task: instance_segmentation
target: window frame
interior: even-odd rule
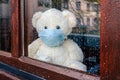
[[[106,80],[111,80],[120,79],[120,75],[119,73],[120,69],[120,65],[117,64],[120,64],[120,59],[118,56],[120,56],[120,54],[118,54],[120,51],[119,47],[120,45],[119,43],[120,37],[118,37],[120,33],[119,32],[119,28],[118,23],[120,25],[118,18],[119,17],[120,19],[120,9],[116,7],[120,7],[119,6],[117,2],[119,2],[120,5],[120,1],[118,0],[101,0],[101,32],[100,37],[101,35],[100,41],[101,39],[100,46],[100,52],[101,64],[100,62],[101,67],[100,71],[101,75],[99,76],[94,75],[90,74],[80,71],[68,68],[69,69],[67,69],[63,67],[59,67],[59,66],[39,61],[26,57],[27,55],[26,53],[25,56],[22,56],[23,52],[24,52],[22,42],[22,36],[21,32],[23,29],[21,16],[21,1],[23,0],[11,0],[11,29],[12,35],[11,39],[12,47],[12,52],[10,53],[2,51],[0,51],[0,61],[2,62],[10,65],[23,70],[50,80],[52,79],[59,80],[59,79],[64,80],[73,80],[77,79],[86,80],[101,80],[99,79]],[[25,42],[25,49],[27,49],[27,42]],[[27,28],[25,25],[25,30],[27,33]],[[113,38],[113,36],[116,40],[114,42]],[[115,11],[110,11],[110,10],[114,10]],[[118,34],[113,34],[113,33],[117,33]],[[114,16],[111,15],[115,14],[114,15]],[[117,21],[118,24],[116,24]],[[119,16],[118,14],[119,12]],[[117,61],[118,59],[119,61]],[[115,21],[112,21],[113,20]]]

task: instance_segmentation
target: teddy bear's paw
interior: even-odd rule
[[[53,60],[51,58],[46,56],[46,58],[45,56],[42,60],[46,62],[51,62]]]
[[[85,71],[86,73],[87,69],[86,65],[85,65],[82,63],[78,61],[70,61],[68,65],[66,66],[68,67],[76,69],[83,71]]]
[[[52,59],[48,56],[42,56],[44,55],[39,56],[35,55],[34,58],[38,60],[47,62],[51,63],[52,61]]]

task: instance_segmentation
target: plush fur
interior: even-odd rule
[[[39,38],[37,39],[31,43],[28,47],[29,57],[37,59],[43,61],[56,64],[72,68],[77,69],[84,71],[86,71],[86,66],[81,62],[83,62],[83,58],[84,58],[82,50],[81,50],[75,42],[69,39],[64,40],[63,44],[59,46],[55,47],[49,47],[43,43],[41,39]],[[43,29],[44,31],[44,26],[48,26],[49,29],[55,29],[58,24],[60,26],[62,31],[63,31],[65,36],[69,35],[71,32],[73,27],[75,27],[76,23],[76,19],[74,15],[74,14],[69,11],[66,10],[61,12],[61,11],[54,9],[50,9],[46,11],[42,13],[43,12],[36,12],[33,17],[32,20],[33,27],[35,27],[38,33],[42,31]]]

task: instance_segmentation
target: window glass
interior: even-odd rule
[[[87,3],[87,11],[90,11],[90,5],[91,7],[90,3]]]
[[[90,26],[90,18],[88,16],[87,21],[87,26]]]
[[[80,1],[77,1],[76,4],[76,9],[79,10],[80,10],[81,6],[80,3],[81,5]]]
[[[69,60],[67,65],[75,66],[77,70],[81,66],[77,67],[79,66],[76,67],[76,64],[81,64],[84,68],[86,67],[82,65],[86,65],[87,69],[85,70],[89,73],[95,74],[99,74],[100,68],[100,25],[100,6],[97,6],[98,9],[94,10],[94,6],[92,5],[100,5],[100,3],[96,2],[97,0],[92,1],[92,2],[89,0],[77,0],[77,3],[76,0],[28,0],[30,1],[26,1],[25,6],[26,4],[25,10],[26,8],[25,13],[26,15],[25,20],[27,21],[28,33],[28,57],[30,57],[36,59],[40,58],[42,60],[47,62],[51,61],[50,63],[56,64],[57,62],[57,61],[54,60],[58,60],[58,66],[59,65],[63,65],[63,64],[59,62],[60,60],[64,60],[64,63],[68,56],[69,57],[73,58]],[[75,15],[76,21],[73,17],[72,20],[67,27],[72,27],[72,32],[71,33],[63,32],[57,33],[56,29],[57,31],[65,29],[60,26],[64,26],[60,24],[63,24],[62,21],[66,20],[70,20],[68,19],[64,19],[60,21],[56,21],[60,19],[59,18],[53,15],[48,12],[48,14],[47,12],[44,20],[43,14],[44,12],[52,8],[55,8],[61,11],[61,12],[67,10],[73,14]],[[40,35],[42,35],[47,34],[48,36],[50,32],[51,34],[51,29],[55,29],[56,34],[55,32],[54,35],[60,34],[64,34],[64,41],[66,41],[63,43],[62,43],[58,40],[62,38],[56,39],[59,37],[55,37],[55,41],[50,41],[51,37],[53,37],[53,34],[46,39]],[[81,49],[84,57],[81,61],[80,56],[78,59],[74,59],[74,56],[81,54],[80,48]],[[65,53],[74,53],[72,56],[66,55],[67,57],[63,57]],[[55,48],[56,46],[55,47],[57,41],[61,44],[59,48]],[[33,17],[38,17],[38,18],[34,20],[32,15],[36,15],[35,14],[40,11],[40,13]],[[72,26],[74,23],[75,20],[77,24],[73,28]],[[72,40],[73,40],[69,45],[69,42],[70,38]],[[51,20],[50,17],[52,17],[47,15],[49,14],[53,16]],[[67,14],[67,12],[63,13],[61,14]],[[71,15],[66,15],[66,17],[70,16]],[[37,57],[34,56],[38,53]],[[38,20],[41,19],[41,15],[42,16],[42,20]],[[43,54],[39,56],[39,54],[43,53]],[[77,62],[73,60],[77,60],[79,62]],[[66,6],[70,6],[68,7],[66,9]],[[68,23],[63,23],[65,24],[63,25],[67,24]],[[44,56],[44,55],[48,55],[49,56]],[[54,14],[56,15],[58,13]],[[68,40],[68,44],[67,41],[67,39]],[[66,45],[67,44],[67,46],[63,46]],[[52,58],[52,59],[50,58],[51,56]],[[34,23],[37,22],[39,23]],[[76,46],[74,45],[77,44]],[[44,49],[43,47],[44,44]],[[53,53],[55,54],[50,54]],[[37,25],[37,29],[36,27]]]
[[[10,52],[11,50],[11,35],[10,22],[10,2],[9,4],[10,0],[0,0],[0,50],[2,50]]]
[[[69,8],[68,1],[70,0],[63,0],[63,2],[62,3],[64,8],[67,9]]]

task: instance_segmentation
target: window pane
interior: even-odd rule
[[[0,0],[0,50],[2,50],[10,52],[11,50],[11,35],[10,22],[10,0]]]
[[[66,65],[70,65],[70,63],[72,67],[77,64],[82,65],[82,66],[85,65],[87,66],[87,71],[88,73],[99,74],[100,68],[100,24],[100,3],[99,3],[94,0],[96,2],[91,2],[84,0],[75,0],[31,0],[32,1],[29,0],[29,3],[27,0],[25,4],[26,5],[25,10],[26,15],[25,20],[27,21],[28,33],[28,57],[31,57],[37,59],[37,57],[41,60],[48,62],[51,61],[50,63],[57,64],[57,61],[54,60],[58,60],[58,65],[64,65],[61,63],[59,63],[59,61],[64,60],[64,62],[66,62],[65,58],[69,58],[71,56],[67,55],[70,53],[73,54],[68,62],[69,64]],[[47,33],[51,33],[51,29],[55,29],[56,34],[55,32],[54,35],[56,35],[58,34],[56,30],[62,30],[64,37],[64,43],[62,43],[60,44],[58,49],[58,45],[57,46],[53,46],[57,44],[56,42],[58,41],[58,43],[60,38],[56,41],[51,41],[49,40],[53,35],[46,39],[41,36],[41,35],[45,34],[50,35]],[[65,18],[70,15],[66,15],[66,17],[64,17],[64,13],[65,14],[68,14],[63,12],[65,11],[63,10],[67,10],[71,12],[75,15],[76,20],[73,19],[69,24],[68,28],[74,24],[74,21],[76,21],[76,26],[72,28],[72,32],[70,34],[64,31],[63,25],[65,25],[69,23],[67,23],[64,22],[64,24],[61,22],[68,19]],[[61,12],[63,11],[61,18],[63,16],[65,19],[62,20],[57,22],[58,19],[59,21],[59,18],[52,14],[48,12],[48,14],[47,15],[47,12],[44,20],[43,16],[44,12],[51,8],[55,8],[60,10]],[[83,55],[84,57],[82,60],[80,56],[77,60],[73,58],[76,56]],[[36,12],[40,12],[38,11],[42,12],[35,16],[34,17],[39,17],[35,19],[34,21],[33,16]],[[52,16],[48,16],[48,15],[49,14],[53,16],[51,20],[50,18]],[[96,7],[95,9],[93,5],[99,5]],[[70,38],[73,41],[69,43]],[[51,40],[55,40],[58,38],[54,37],[56,38]],[[64,57],[66,53],[67,57]],[[66,43],[68,46],[65,47]],[[55,57],[53,59],[53,56],[57,56]],[[41,21],[41,17],[42,15],[42,19]],[[51,44],[52,42],[52,46],[50,46]],[[77,65],[76,70],[78,67]],[[68,43],[65,42],[68,41]],[[82,52],[80,50],[81,48]],[[36,57],[35,57],[36,55],[38,56]],[[40,57],[39,55],[40,53]],[[52,56],[52,60],[51,58]]]
[[[80,1],[77,1],[76,4],[76,9],[79,10],[80,10],[81,6],[80,3],[81,5]]]
[[[70,0],[63,0],[62,5],[65,9],[68,9],[69,8],[68,1]]]

